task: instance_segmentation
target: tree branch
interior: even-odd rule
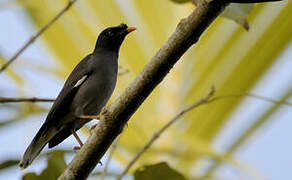
[[[0,69],[0,73],[4,71],[12,62],[16,60],[19,55],[24,52],[24,50],[30,46],[41,34],[45,31],[57,20],[68,10],[70,9],[70,7],[78,0],[69,0],[68,4],[52,19],[35,34],[36,35],[31,36],[31,38],[15,53]]]
[[[12,98],[4,97],[0,97],[0,103],[11,103],[26,102],[33,102],[31,103],[40,102],[54,102],[54,99],[42,98],[38,98],[34,97],[30,98]]]
[[[221,12],[229,3],[224,0],[214,0],[209,3],[203,0],[191,14],[186,18],[181,20],[175,31],[168,40],[150,61],[138,76],[115,102],[101,112],[101,118],[98,126],[93,130],[92,134],[81,149],[58,179],[60,180],[67,179],[86,179],[114,140],[121,132],[124,126],[136,110],[150,94],[153,90],[163,79],[184,53],[195,43],[210,24]]]

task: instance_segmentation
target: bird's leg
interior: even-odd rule
[[[82,115],[77,117],[80,117],[78,118],[85,119],[95,119],[99,120],[100,118],[100,116],[98,115]],[[95,125],[91,126],[90,131],[92,131],[97,125],[98,124],[93,124]]]
[[[83,145],[82,141],[81,140],[75,130],[72,130],[72,133],[78,142],[80,146],[76,146],[75,145],[74,150],[80,150]]]
[[[75,110],[75,117],[82,119],[100,119],[100,116],[98,115],[83,115],[85,114],[83,109],[81,106],[79,107]]]

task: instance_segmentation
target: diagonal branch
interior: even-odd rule
[[[186,18],[181,20],[175,31],[168,40],[144,68],[138,76],[118,99],[101,113],[101,118],[98,126],[93,130],[92,134],[81,149],[58,179],[60,180],[67,179],[86,179],[105,153],[113,141],[121,132],[124,126],[133,114],[150,94],[153,90],[163,79],[181,57],[192,45],[196,43],[202,34],[213,21],[229,3],[225,0],[214,0],[209,3],[203,0],[191,14]]]
[[[44,32],[55,22],[67,11],[71,8],[71,7],[77,0],[69,0],[68,4],[52,19],[44,26],[34,35],[14,54],[0,69],[0,73],[4,71],[12,62],[16,60],[18,56],[24,52],[24,50],[25,50]]]

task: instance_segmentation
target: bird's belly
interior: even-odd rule
[[[105,106],[113,91],[116,83],[116,78],[112,79],[110,78],[105,81],[103,77],[103,81],[98,80],[100,79],[94,78],[92,78],[87,80],[88,81],[85,86],[82,85],[78,91],[73,101],[73,110],[81,109],[83,115],[96,115],[100,113],[101,109]],[[91,87],[87,87],[88,84]]]
[[[108,97],[104,97],[103,99],[99,98],[89,98],[87,102],[83,105],[83,109],[84,115],[98,115],[103,107],[105,106],[108,99]]]

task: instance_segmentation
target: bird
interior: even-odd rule
[[[88,122],[99,117],[98,115],[102,109],[106,104],[111,96],[115,87],[117,79],[119,50],[122,43],[128,34],[137,29],[134,27],[129,27],[125,24],[120,24],[120,25],[107,28],[100,33],[97,39],[94,51],[79,62],[73,70],[65,82],[63,87],[53,104],[47,116],[45,121],[25,151],[19,163],[19,167],[23,169],[27,168],[40,153],[43,148],[48,144],[48,147],[51,148],[59,144],[72,134],[74,135],[81,147],[83,145],[76,132],[79,129]]]

